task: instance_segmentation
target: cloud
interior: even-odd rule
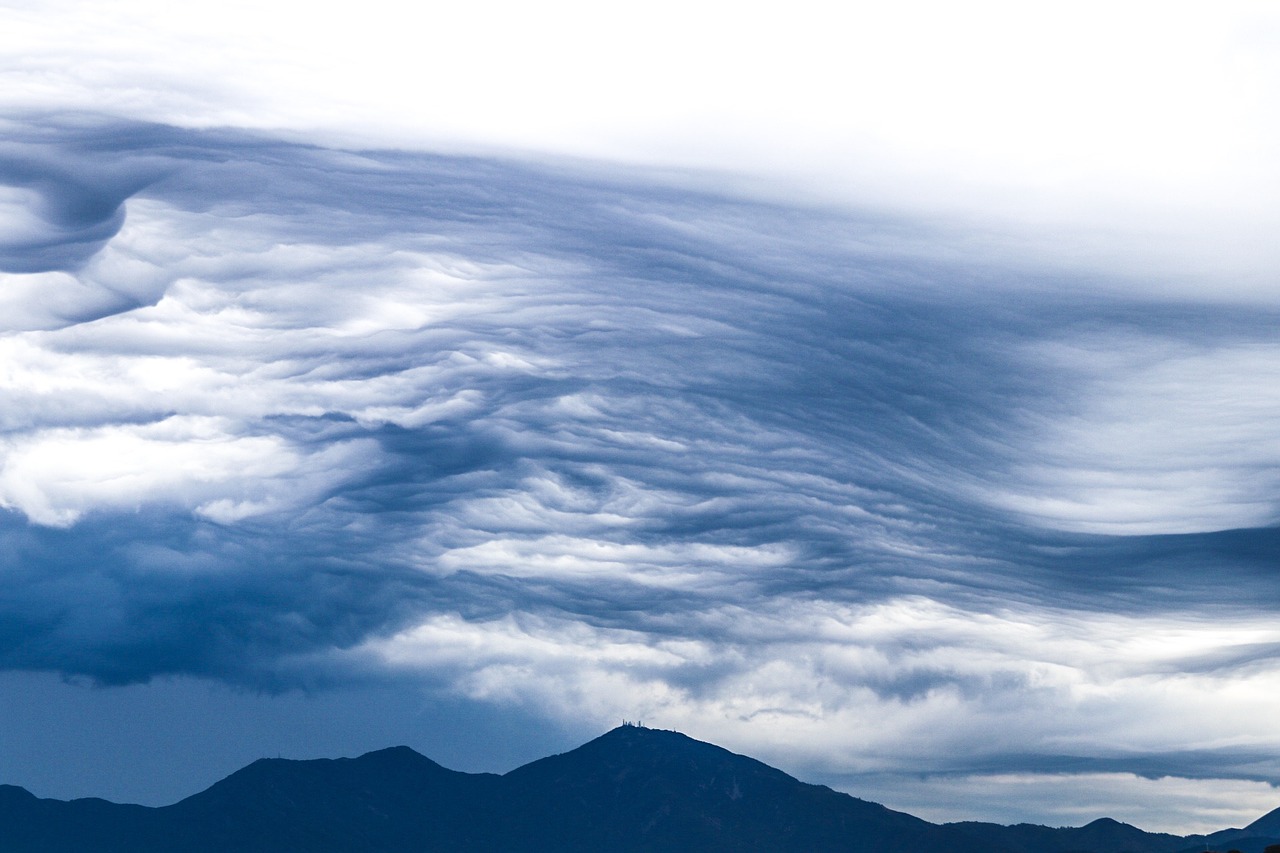
[[[1134,341],[1119,337],[1076,339],[1056,353],[1049,347],[1041,355],[1072,362],[1081,373],[1090,377],[1089,386],[1057,417],[1045,420],[1028,467],[1017,479],[1034,487],[1038,494],[1006,494],[998,502],[1068,529],[1093,532],[1164,533],[1273,525],[1276,521],[1277,436],[1270,427],[1277,404],[1274,377],[1279,351],[1247,334],[1243,340],[1210,341],[1202,344],[1156,339]]]
[[[1024,258],[1097,273],[1121,267],[1158,288],[1195,299],[1207,289],[1266,300],[1275,261],[1277,172],[1272,154],[1280,132],[1270,107],[1280,86],[1276,13],[1251,0],[1195,5],[1077,3],[1070,12],[993,0],[959,6],[927,0],[905,3],[795,4],[788,13],[716,2],[597,8],[571,0],[543,3],[536,13],[510,0],[488,0],[457,8],[408,9],[373,1],[364,17],[284,0],[221,3],[216,11],[131,0],[106,11],[82,0],[40,4],[7,3],[0,34],[5,114],[42,110],[86,111],[192,128],[274,129],[339,147],[529,151],[687,169],[732,170],[767,177],[775,195],[802,191],[844,205],[852,198],[919,215],[967,217],[975,234],[1022,247]],[[422,51],[421,33],[447,34]]]
[[[124,221],[123,202],[155,177],[139,164],[128,167],[112,162],[113,157],[99,158],[92,164],[49,157],[40,144],[9,142],[0,148],[0,256],[0,271],[25,273],[72,269],[87,260],[118,232]]]
[[[444,613],[392,637],[376,640],[351,653],[374,656],[395,667],[453,674],[470,698],[544,707],[557,716],[585,715],[604,723],[628,712],[825,773],[905,771],[1043,770],[1065,759],[1150,774],[1149,757],[1230,748],[1238,752],[1226,762],[1238,773],[1245,754],[1260,762],[1274,745],[1264,712],[1280,672],[1268,655],[1276,636],[1266,618],[1228,626],[1209,619],[1180,619],[1030,610],[977,614],[921,597],[857,606],[790,600],[720,607],[696,614],[659,612],[620,621],[547,614],[509,614],[481,621]],[[1249,669],[1193,665],[1207,658],[1251,656]]]
[[[825,773],[999,776],[1081,759],[1089,772],[1185,775],[1275,781],[1274,734],[1258,723],[1276,687],[1272,396],[1268,390],[1276,305],[1183,300],[1120,276],[1101,282],[1037,268],[962,229],[868,211],[852,213],[745,198],[642,171],[401,152],[331,150],[241,133],[66,119],[29,122],[14,138],[39,148],[49,175],[148,174],[141,184],[121,180],[84,217],[86,240],[68,240],[65,263],[10,271],[0,283],[0,503],[0,664],[121,685],[178,674],[273,690],[377,680],[435,692],[472,707],[515,707],[562,725],[640,717]],[[49,228],[43,200],[9,195],[33,228]]]
[[[1230,827],[1243,827],[1274,808],[1278,792],[1268,783],[1223,779],[1185,778],[1168,776],[1152,779],[1121,773],[1071,773],[1053,774],[1009,773],[933,780],[877,778],[862,789],[864,796],[875,795],[899,809],[938,822],[971,820],[974,813],[983,813],[985,820],[1007,824],[1034,822],[1052,826],[1082,826],[1104,815],[1143,828],[1156,827],[1175,834],[1206,834]]]
[[[0,506],[20,510],[34,523],[64,527],[75,523],[86,509],[114,510],[135,509],[145,502],[176,503],[212,520],[225,523],[318,500],[367,458],[374,442],[337,443],[304,457],[276,436],[235,435],[235,425],[215,419],[175,416],[150,425],[46,430],[3,449],[5,463],[0,471]]]

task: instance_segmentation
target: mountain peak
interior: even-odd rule
[[[625,723],[568,752],[535,761],[511,772],[508,776],[525,776],[551,774],[567,774],[580,778],[584,773],[604,777],[641,773],[671,779],[708,774],[713,775],[734,772],[754,777],[765,777],[795,781],[792,777],[755,759],[734,753],[719,746],[692,738],[678,731],[650,728],[635,724]]]
[[[719,750],[721,748],[705,742],[697,740],[679,731],[647,727],[636,723],[626,722],[606,732],[583,746],[595,743],[620,743],[662,745],[673,747],[678,744],[689,745],[698,745]]]
[[[1245,827],[1245,831],[1259,835],[1280,836],[1280,808],[1279,808],[1268,813]]]
[[[39,798],[24,788],[18,786],[6,784],[0,784],[0,802],[8,801],[33,801]]]
[[[398,745],[367,752],[352,760],[364,762],[403,762],[407,761],[414,762],[428,761],[434,764],[435,762],[406,745]]]

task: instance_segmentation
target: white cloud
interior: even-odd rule
[[[650,545],[610,542],[601,533],[611,527],[623,528],[635,525],[634,518],[593,514],[584,519],[568,516],[564,525],[556,525],[554,519],[541,512],[533,528],[537,531],[577,526],[587,520],[596,536],[582,537],[555,534],[516,539],[496,535],[480,544],[447,550],[433,561],[440,570],[559,580],[621,579],[659,587],[696,589],[728,585],[788,564],[793,556],[786,546],[740,547],[697,543]],[[506,498],[467,509],[486,513],[491,523],[508,530],[521,527],[522,508],[502,505],[523,503],[518,491]]]
[[[46,429],[0,443],[0,506],[20,511],[35,523],[62,527],[75,523],[84,512],[95,510],[131,511],[152,503],[177,505],[224,523],[309,502],[349,477],[349,469],[371,457],[371,443],[349,442],[312,452],[293,446],[277,436],[243,435],[239,424],[210,417],[175,416],[152,424]]]
[[[320,499],[330,486],[378,464],[374,441],[345,441],[331,447],[303,447],[267,422],[277,416],[347,415],[369,428],[387,422],[415,429],[442,418],[478,414],[485,395],[469,385],[473,376],[543,369],[527,358],[473,338],[464,330],[467,316],[494,312],[502,281],[516,275],[512,268],[469,261],[456,255],[366,244],[321,245],[283,240],[284,223],[269,217],[233,217],[183,211],[153,201],[135,200],[122,233],[80,271],[6,275],[0,295],[8,306],[9,333],[0,338],[0,393],[5,394],[3,502],[40,524],[69,525],[92,509],[130,510],[154,503],[182,506],[223,523]],[[380,335],[439,330],[438,349],[423,351],[417,366],[389,370],[382,361],[400,359],[404,342],[381,353],[368,345]],[[345,369],[332,361],[341,352],[351,356]]]
[[[1261,659],[1245,672],[1185,671],[1188,661],[1280,641],[1276,628],[1263,618],[1231,625],[1205,620],[1034,612],[972,613],[924,599],[902,599],[864,608],[792,601],[750,608],[718,607],[670,632],[657,615],[648,629],[593,627],[578,620],[521,614],[490,621],[467,621],[455,615],[438,615],[391,638],[374,640],[355,652],[397,669],[453,673],[455,689],[472,699],[529,705],[568,721],[641,718],[818,775],[925,774],[1039,754],[1117,760],[1222,748],[1269,755],[1278,745],[1267,711],[1280,684],[1280,667]]]
[[[21,245],[41,239],[48,229],[48,224],[36,212],[43,202],[38,192],[25,188],[0,186],[0,248],[6,248],[12,245]]]
[[[1023,461],[994,500],[997,504],[1062,529],[1099,533],[1138,534],[1195,532],[1270,525],[1280,517],[1275,495],[1280,471],[1280,348],[1264,343],[1200,345],[1150,338],[1084,339],[1044,346],[1042,353],[1084,380],[1039,416]]]
[[[1007,824],[1032,823],[1054,826],[1080,826],[1105,816],[1151,831],[1161,831],[1182,835],[1211,833],[1225,828],[1241,827],[1272,811],[1280,799],[1280,791],[1268,783],[1233,779],[1175,777],[1146,778],[1124,773],[1000,773],[941,777],[880,777],[852,785],[849,792],[935,822],[973,820],[977,814],[983,820]]]

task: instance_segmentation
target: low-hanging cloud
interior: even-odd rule
[[[1250,760],[1275,746],[1274,734],[1248,723],[1275,691],[1273,479],[1280,449],[1266,373],[1277,306],[1185,305],[1118,281],[1106,288],[966,249],[966,234],[877,215],[828,212],[683,188],[672,177],[428,154],[334,151],[241,134],[35,118],[17,135],[41,144],[39,168],[10,157],[6,203],[19,210],[0,280],[0,555],[0,664],[120,684],[178,673],[274,688],[377,675],[560,718],[647,717],[758,750],[765,741],[794,749],[825,772],[900,773],[1025,772],[1028,756],[1096,758],[1109,773],[1139,772],[1180,743],[1208,755],[1196,772],[1275,780],[1280,769]],[[1215,750],[1235,722],[1248,732],[1244,757]],[[1224,683],[1238,692],[1239,714],[1206,713]]]

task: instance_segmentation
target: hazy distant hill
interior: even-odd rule
[[[1106,819],[1075,829],[969,823],[938,825],[818,786],[806,784],[762,763],[673,732],[624,725],[573,751],[533,762],[502,776],[453,772],[403,746],[350,759],[301,761],[260,759],[204,791],[169,807],[149,808],[89,799],[68,802],[38,799],[19,787],[0,786],[0,851],[7,853],[227,853],[403,853],[440,850],[464,853],[564,853],[708,851],[754,851],[774,853],[1138,853],[1174,853],[1196,844],[1203,851],[1206,838],[1153,834]],[[1280,833],[1280,814],[1272,813],[1245,830],[1229,830],[1211,836],[1247,853],[1258,853]]]

